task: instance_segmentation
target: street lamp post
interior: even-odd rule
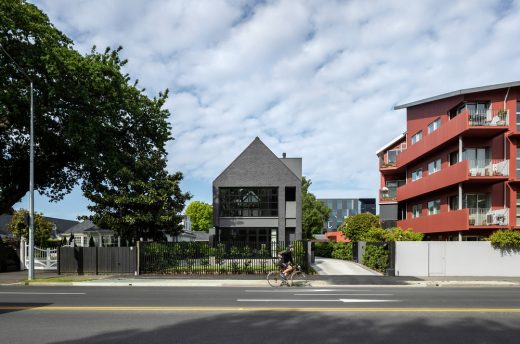
[[[30,144],[29,161],[30,159],[29,168],[29,231],[29,259],[28,280],[34,279],[34,118],[33,95],[33,83],[31,78],[27,74],[7,52],[0,43],[0,47],[7,57],[12,61],[15,66],[30,82]]]

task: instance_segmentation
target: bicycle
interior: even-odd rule
[[[297,286],[305,286],[307,283],[307,276],[302,269],[300,265],[296,265],[291,273],[288,277],[284,279],[281,274],[283,270],[281,269],[272,271],[268,273],[267,278],[268,284],[273,287],[290,286],[294,287]]]

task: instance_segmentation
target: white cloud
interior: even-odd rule
[[[123,56],[129,59],[128,72],[153,94],[168,87],[173,94],[168,103],[175,140],[168,145],[171,158],[169,169],[182,171],[189,177],[207,185],[208,196],[211,192],[210,183],[256,136],[260,136],[277,155],[287,151],[289,156],[303,156],[305,174],[314,181],[312,191],[321,197],[342,196],[376,197],[379,179],[375,151],[386,142],[405,130],[405,112],[393,110],[393,105],[467,87],[518,80],[520,73],[520,47],[517,43],[520,9],[518,2],[484,1],[326,1],[181,1],[93,0],[85,1],[48,0],[35,2],[44,9],[56,26],[75,41],[78,49],[85,53],[93,46],[124,46]]]

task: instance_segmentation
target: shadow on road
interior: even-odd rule
[[[148,343],[279,343],[318,343],[322,344],[345,343],[509,343],[517,343],[520,332],[520,322],[516,321],[515,317],[478,315],[472,316],[447,314],[421,315],[417,317],[398,313],[371,314],[365,313],[337,313],[283,312],[240,312],[198,317],[194,319],[193,313],[187,313],[188,320],[146,331],[132,329],[104,333],[75,340],[60,341],[55,343]],[[144,322],[148,315],[139,314]],[[165,313],[163,317],[168,318],[172,313]]]
[[[51,305],[51,303],[16,303],[0,302],[0,315],[3,314],[19,311],[26,310],[33,308],[43,307]]]

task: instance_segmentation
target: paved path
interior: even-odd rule
[[[313,267],[319,275],[361,275],[365,276],[370,275],[381,275],[380,273],[370,270],[360,264],[354,262],[342,260],[327,258],[316,257]]]

